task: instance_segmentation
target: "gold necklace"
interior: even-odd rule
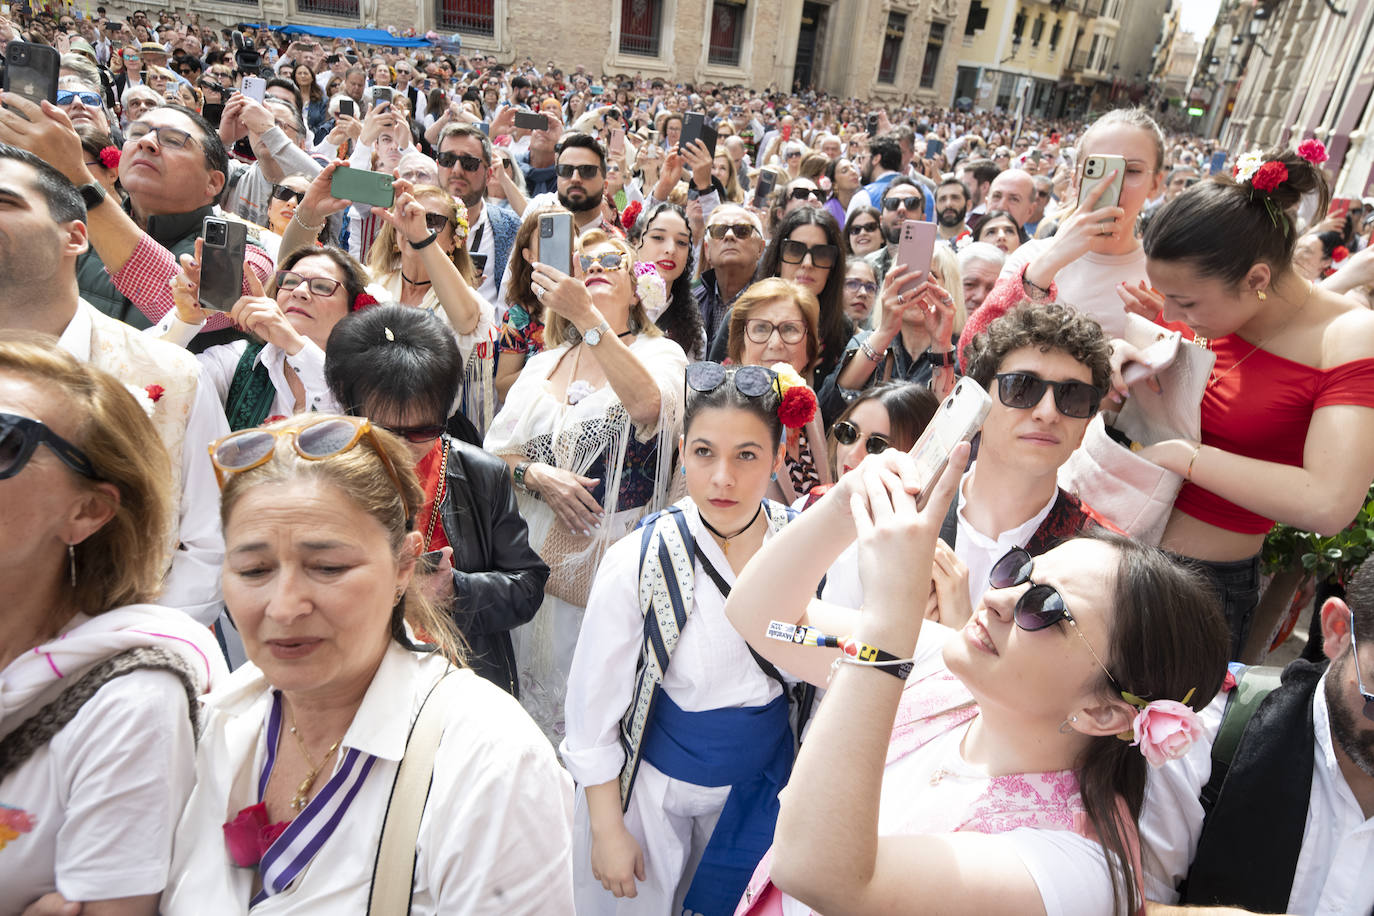
[[[1267,335],[1240,359],[1218,375],[1214,364],[1206,388],[1211,389],[1223,378],[1236,369],[1251,356],[1288,327],[1302,312],[1310,301],[1315,292],[1316,284],[1309,281],[1309,291],[1302,304],[1279,328]],[[1211,350],[1211,340],[1204,341],[1204,346]]]
[[[295,739],[304,758],[311,769],[301,783],[289,803],[291,809],[298,812],[308,805],[310,791],[314,784],[320,771],[338,749],[340,745],[341,739],[334,741],[318,765],[314,763],[296,726],[294,716],[294,710],[291,714],[292,721],[289,730]]]

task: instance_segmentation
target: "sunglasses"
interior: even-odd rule
[[[686,371],[686,383],[689,389],[700,392],[710,392],[721,386],[731,376],[736,390],[746,397],[758,397],[777,389],[777,375],[773,370],[760,366],[742,366],[730,368],[715,362],[700,361],[690,364]]]
[[[875,222],[860,224],[852,224],[847,228],[847,232],[851,234],[862,232],[875,232],[879,230],[879,224]]]
[[[169,149],[184,149],[192,144],[192,136],[188,132],[172,127],[156,127],[140,122],[132,123],[126,132],[126,142],[137,143],[151,134],[155,134],[159,146]]]
[[[483,164],[481,158],[450,152],[440,152],[435,158],[438,165],[444,168],[451,168],[456,164],[461,164],[462,169],[467,172],[476,172]]]
[[[96,479],[94,466],[86,455],[76,446],[54,433],[42,422],[10,413],[0,413],[0,479],[7,479],[16,475],[24,468],[40,444],[45,445],[65,464],[75,472],[89,478]]]
[[[425,219],[426,227],[432,231],[441,231],[446,227],[452,224],[452,220],[446,214],[432,213],[426,213]]]
[[[798,321],[786,321],[776,324],[765,319],[749,319],[745,325],[745,332],[748,339],[757,344],[767,343],[776,331],[783,343],[788,344],[795,344],[801,342],[806,336],[807,328],[804,322]]]
[[[427,425],[407,427],[383,426],[388,432],[411,443],[420,444],[431,442],[443,435],[446,431],[446,426],[442,424]]]
[[[822,268],[832,268],[839,257],[839,250],[837,246],[826,244],[807,246],[804,242],[788,239],[781,242],[780,250],[781,260],[786,263],[795,264],[801,264],[809,253],[813,267]]]
[[[820,201],[824,200],[823,195],[818,189],[802,187],[792,188],[789,194],[790,199],[800,201],[802,200],[813,199]]]
[[[858,427],[849,421],[838,421],[832,428],[832,433],[838,443],[848,446],[852,445],[859,439],[861,432]],[[869,435],[864,441],[865,450],[867,454],[878,454],[891,447],[891,441],[883,435],[874,433]]]
[[[369,420],[358,417],[335,416],[324,418],[299,428],[278,430],[258,428],[237,431],[210,444],[209,452],[221,490],[230,476],[257,468],[268,462],[274,453],[279,438],[289,438],[296,453],[305,460],[319,461],[350,451],[366,436],[372,449],[378,456],[399,494],[405,492],[395,468]],[[411,515],[407,509],[407,521]]]
[[[1068,622],[1089,650],[1116,690],[1122,689],[1081,630],[1067,607],[1062,595],[1051,585],[1033,583],[1030,578],[1033,568],[1033,558],[1024,548],[1014,547],[1001,557],[993,566],[989,574],[989,586],[994,589],[1009,589],[1029,582],[1032,586],[1018,599],[1013,610],[1013,619],[1018,628],[1030,632],[1046,629],[1062,620]]]
[[[601,174],[601,166],[593,164],[574,165],[570,164],[558,164],[556,168],[556,173],[559,178],[567,179],[573,177],[574,173],[584,180],[589,180]]]
[[[845,291],[853,293],[864,292],[871,296],[877,293],[878,285],[870,281],[864,281],[854,278],[844,280],[844,287]]]
[[[598,265],[605,271],[618,270],[625,261],[621,254],[613,252],[609,252],[596,256],[579,255],[580,268],[585,272],[594,264]]]
[[[1362,674],[1359,667],[1358,648],[1356,641],[1354,622],[1354,614],[1352,611],[1350,628],[1352,645],[1352,662],[1356,671],[1358,688],[1364,701],[1363,712],[1365,718],[1374,721],[1374,696],[1367,691],[1363,682]],[[3,458],[0,458],[0,467],[3,467]],[[4,472],[0,472],[1,477]]]
[[[996,375],[999,398],[1003,405],[1016,409],[1030,409],[1039,404],[1047,388],[1053,388],[1056,408],[1064,416],[1076,419],[1090,419],[1097,412],[1103,393],[1093,385],[1080,381],[1050,381],[1027,372],[1009,372]]]
[[[298,204],[302,202],[305,195],[304,191],[297,191],[285,186],[278,186],[273,189],[272,198],[283,202],[292,201]]]
[[[58,90],[55,97],[57,106],[66,106],[77,100],[87,107],[94,108],[102,107],[102,100],[98,93],[87,91],[80,91]]]
[[[277,290],[290,292],[303,284],[307,284],[309,292],[317,296],[326,297],[332,295],[342,285],[342,281],[322,277],[308,278],[289,270],[279,270],[275,276]]]
[[[753,237],[755,233],[755,227],[750,224],[737,223],[735,224],[717,224],[707,227],[707,231],[713,239],[719,240],[724,238],[727,233],[732,234],[737,240],[746,240]]]

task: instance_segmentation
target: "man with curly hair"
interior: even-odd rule
[[[935,598],[941,622],[961,627],[986,589],[991,566],[1012,547],[1023,547],[1035,556],[1089,527],[1112,527],[1072,495],[1057,486],[1057,471],[1079,444],[1110,382],[1110,345],[1097,322],[1067,305],[1041,302],[1021,305],[991,323],[988,328],[969,343],[966,353],[968,376],[986,388],[993,406],[982,428],[976,459],[966,472],[943,525],[935,570]]]

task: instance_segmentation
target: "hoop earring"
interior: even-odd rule
[[[74,544],[69,543],[68,546],[70,584],[75,589],[77,585],[76,566],[75,549]]]
[[[1077,722],[1077,715],[1071,715],[1060,725],[1058,730],[1060,734],[1067,735],[1074,731],[1073,724]]]

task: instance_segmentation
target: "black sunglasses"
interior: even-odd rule
[[[689,389],[700,392],[712,391],[724,384],[727,378],[732,377],[736,390],[746,397],[759,397],[772,390],[777,390],[777,375],[773,370],[760,366],[727,367],[719,363],[701,361],[690,364],[686,370],[686,384]]]
[[[789,194],[790,199],[795,200],[801,200],[814,199],[818,201],[823,201],[823,194],[817,188],[797,187],[791,190]]]
[[[1354,614],[1352,610],[1350,627],[1352,646],[1352,663],[1356,669],[1358,687],[1364,701],[1363,712],[1365,718],[1374,721],[1374,696],[1369,693],[1365,687],[1359,665],[1358,650],[1354,627]],[[3,464],[2,458],[0,464]]]
[[[79,474],[92,479],[97,478],[94,466],[86,455],[76,446],[54,433],[42,422],[10,413],[0,413],[0,479],[7,479],[16,475],[24,468],[40,444],[47,446],[63,463]]]
[[[445,168],[451,168],[456,164],[460,164],[465,172],[476,172],[483,164],[481,158],[449,152],[439,152],[435,158],[438,165]]]
[[[923,199],[917,196],[897,198],[887,197],[882,202],[882,206],[885,211],[894,212],[902,208],[913,210],[923,205]]]
[[[859,232],[871,232],[878,231],[880,225],[876,222],[872,222],[863,224],[851,223],[846,229],[847,233],[851,234]]]
[[[302,202],[305,195],[304,191],[297,191],[285,186],[277,186],[272,193],[272,197],[277,200],[285,202],[294,200],[298,204]]]
[[[446,432],[446,426],[442,424],[427,425],[406,427],[381,426],[393,434],[411,443],[422,444],[437,439]]]
[[[804,243],[796,240],[789,239],[781,241],[780,254],[782,262],[793,264],[801,264],[809,253],[813,266],[824,269],[833,267],[839,257],[839,250],[837,246],[826,244],[808,246]]]
[[[755,227],[750,224],[741,223],[731,224],[718,223],[707,227],[707,231],[713,239],[719,240],[724,238],[728,231],[738,240],[747,240],[755,234]]]
[[[443,214],[430,212],[425,215],[426,227],[432,231],[441,231],[452,222],[449,217]]]
[[[832,428],[832,432],[837,442],[847,446],[852,445],[858,440],[861,433],[858,427],[849,421],[838,421]],[[892,446],[891,441],[883,435],[874,433],[869,435],[864,441],[865,450],[867,454],[879,454]]]
[[[1075,419],[1088,419],[1095,416],[1104,394],[1092,384],[1076,380],[1064,381],[1050,381],[1026,372],[1009,372],[996,374],[999,398],[1004,405],[1016,409],[1030,409],[1039,404],[1047,388],[1053,388],[1055,405],[1062,415]]]
[[[1061,595],[1053,585],[1032,583],[1030,578],[1033,568],[1034,560],[1024,548],[1014,547],[1001,557],[993,566],[989,574],[989,586],[994,589],[1005,589],[1031,583],[1031,587],[1019,598],[1013,609],[1013,620],[1018,627],[1029,632],[1043,630],[1063,620],[1069,624],[1087,647],[1116,690],[1122,689],[1081,630]]]
[[[558,177],[566,179],[573,177],[574,173],[584,180],[589,180],[601,174],[601,166],[593,164],[574,165],[570,164],[557,164],[556,173]]]

